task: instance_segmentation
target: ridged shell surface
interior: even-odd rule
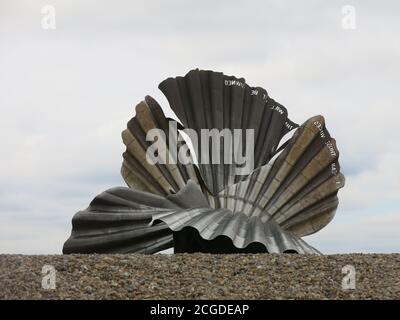
[[[244,180],[227,188],[219,194],[215,202],[220,207],[228,208],[234,212],[240,212],[250,216],[260,217],[264,221],[275,221],[285,229],[290,231],[299,236],[309,235],[323,228],[333,217],[338,204],[337,193],[344,184],[344,177],[340,172],[340,167],[338,161],[339,153],[337,149],[335,140],[331,138],[325,127],[325,121],[321,115],[307,120],[296,132],[286,147],[279,155],[273,163],[260,167]]]
[[[63,253],[110,253],[114,252],[123,253],[135,252],[140,253],[154,253],[174,246],[174,232],[179,238],[179,232],[191,228],[198,233],[203,240],[217,240],[222,237],[228,238],[231,244],[226,243],[221,247],[214,243],[212,249],[214,253],[222,253],[226,250],[244,249],[252,244],[257,243],[263,246],[262,251],[273,253],[292,252],[318,254],[319,252],[298,237],[281,229],[278,224],[271,222],[263,222],[258,218],[234,213],[228,209],[215,209],[208,207],[206,199],[198,185],[193,182],[189,181],[186,187],[176,194],[164,197],[145,192],[123,187],[110,189],[97,196],[86,210],[78,212],[73,219],[73,232],[64,245]],[[191,240],[185,237],[185,241]]]
[[[183,188],[189,179],[193,181],[198,182],[197,176],[192,161],[188,164],[182,164],[175,160],[176,165],[168,159],[162,159],[164,163],[150,163],[146,157],[147,150],[151,146],[152,142],[146,140],[147,133],[152,129],[158,129],[164,133],[165,141],[164,145],[167,150],[158,150],[161,158],[164,154],[168,157],[172,156],[169,150],[169,141],[179,141],[175,148],[180,147],[184,144],[182,137],[173,139],[169,139],[169,121],[165,116],[159,104],[152,98],[147,96],[145,100],[140,103],[136,106],[136,115],[128,122],[127,127],[122,133],[123,142],[126,146],[126,150],[123,155],[123,162],[121,170],[121,174],[128,186],[161,195],[167,195],[178,191]]]
[[[268,162],[275,152],[283,136],[298,125],[288,119],[287,109],[269,97],[266,90],[260,87],[251,87],[245,83],[245,79],[227,76],[222,73],[195,69],[183,77],[169,78],[160,83],[159,88],[166,96],[172,109],[186,128],[194,129],[200,137],[202,129],[216,129],[220,131],[224,129],[242,129],[242,148],[246,150],[245,129],[254,129],[254,167],[258,167]],[[199,167],[202,177],[210,192],[215,195],[222,190],[245,177],[242,175],[236,175],[236,164],[201,164],[205,161],[199,161]],[[226,150],[226,145],[213,143],[210,147],[210,153],[220,153],[220,159],[223,159],[224,155],[234,153],[234,150]],[[198,149],[197,158],[201,159],[205,155]]]

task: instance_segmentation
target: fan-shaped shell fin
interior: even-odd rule
[[[122,137],[123,141],[126,146],[126,150],[123,156],[124,160],[122,166],[121,173],[128,186],[161,195],[166,195],[177,192],[185,186],[186,182],[190,179],[198,183],[197,177],[194,166],[190,163],[186,165],[181,164],[176,158],[172,161],[173,157],[170,151],[170,147],[176,150],[184,144],[183,140],[178,132],[170,131],[168,126],[169,122],[165,117],[157,102],[147,95],[145,102],[144,100],[136,106],[136,116],[128,122],[127,129],[122,132]],[[163,133],[164,138],[162,142],[158,144],[158,156],[161,163],[157,163],[153,164],[148,161],[146,153],[151,142],[146,141],[146,135],[151,129],[156,129]],[[169,135],[179,135],[173,139],[169,139]],[[178,144],[170,146],[170,142],[174,143],[179,140]]]
[[[126,188],[118,187],[106,191],[97,196],[91,203],[87,209],[79,212],[73,217],[72,223],[73,229],[70,237],[65,243],[63,249],[63,254],[72,253],[127,253],[131,252],[144,253],[154,253],[169,248],[173,246],[173,238],[172,233],[166,224],[162,223],[150,226],[149,224],[152,219],[152,215],[156,212],[180,210],[177,206],[165,198],[152,194]]]
[[[186,128],[194,129],[201,138],[201,129],[228,130],[242,129],[242,150],[235,150],[230,143],[218,145],[220,141],[213,141],[209,151],[197,150],[197,157],[202,160],[205,155],[210,160],[211,153],[220,155],[220,159],[224,159],[224,155],[232,156],[233,160],[246,146],[245,129],[254,130],[254,144],[255,148],[254,163],[256,167],[266,164],[274,154],[283,135],[298,126],[287,118],[287,110],[281,105],[268,97],[266,90],[258,87],[254,88],[248,86],[243,78],[238,78],[211,71],[205,71],[196,69],[191,71],[183,77],[169,78],[160,83],[159,88],[167,98],[171,107]],[[220,164],[209,164],[199,161],[199,169],[202,177],[211,194],[215,195],[228,186],[243,179],[247,175],[237,175],[236,163],[229,164],[221,162]]]
[[[295,133],[286,147],[272,164],[265,165],[253,172],[247,179],[229,187],[218,195],[218,201],[233,211],[252,216],[259,216],[264,222],[273,220],[283,227],[293,231],[297,235],[301,236],[313,233],[322,228],[332,219],[338,203],[336,195],[339,188],[344,186],[344,176],[339,172],[340,168],[338,161],[339,153],[336,146],[336,142],[329,134],[325,126],[325,119],[321,116],[316,116],[305,122]]]

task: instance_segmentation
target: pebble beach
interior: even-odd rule
[[[0,255],[0,299],[400,299],[400,254],[348,254],[319,256],[315,255],[278,254],[245,254],[223,255],[199,254],[158,254],[154,255],[132,254],[119,254],[107,255],[93,254],[84,255]],[[54,288],[43,287],[43,277],[49,274],[42,270],[44,265],[50,265],[55,271]],[[353,274],[345,274],[354,268],[354,281],[349,283],[348,278]]]

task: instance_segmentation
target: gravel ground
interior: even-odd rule
[[[210,255],[206,254],[144,255],[137,254],[115,255],[50,255],[46,256],[0,255],[0,299],[400,299],[400,254],[353,254],[320,256],[281,254]],[[42,266],[50,263],[56,270],[56,290],[41,288],[42,276]],[[348,264],[356,268],[356,289],[342,290],[342,268]]]

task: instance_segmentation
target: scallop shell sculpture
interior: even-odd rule
[[[243,253],[269,252],[274,253],[320,253],[300,237],[314,233],[326,226],[334,217],[338,204],[337,191],[344,186],[344,176],[340,173],[339,154],[335,140],[329,135],[323,116],[316,116],[306,121],[300,126],[289,119],[286,108],[270,98],[266,90],[260,87],[249,87],[243,78],[227,76],[222,73],[195,69],[183,77],[169,78],[160,83],[159,88],[165,95],[178,120],[165,117],[161,107],[154,99],[148,96],[136,106],[136,115],[128,122],[127,127],[122,133],[122,139],[126,147],[123,157],[121,173],[128,186],[109,189],[94,198],[87,209],[76,213],[72,220],[72,234],[63,247],[63,253],[153,253],[173,247],[175,252]],[[201,129],[254,129],[254,170],[246,174],[237,174],[237,165],[233,163],[209,164],[195,164],[191,157],[187,163],[166,161],[152,164],[146,157],[146,153],[151,144],[145,137],[152,128],[164,132],[164,148],[158,155],[170,156],[172,150],[179,148],[189,149],[181,132],[189,128],[200,134]],[[223,144],[219,147],[210,146],[222,155],[233,151]],[[284,138],[293,130],[293,135],[283,143]],[[197,150],[196,158],[201,160],[202,153]],[[169,130],[171,124],[180,130]],[[242,138],[242,147],[246,146],[246,140]]]

